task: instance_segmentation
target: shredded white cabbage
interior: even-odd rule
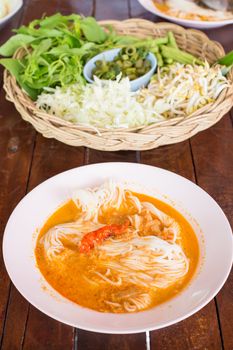
[[[64,88],[56,87],[56,89],[48,89],[38,97],[37,103],[37,107],[45,109],[49,113],[78,124],[89,125],[96,127],[109,128],[123,128],[136,127],[149,124],[164,118],[156,112],[156,110],[150,102],[141,103],[137,101],[137,93],[131,92],[129,78],[124,78],[120,79],[120,77],[115,81],[110,80],[106,81],[101,80],[95,77],[94,83],[81,86],[77,84]]]

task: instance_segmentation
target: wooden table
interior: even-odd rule
[[[139,152],[102,152],[84,148],[70,147],[51,139],[47,139],[36,133],[32,126],[23,121],[12,104],[5,100],[5,94],[2,88],[2,70],[0,76],[0,231],[2,236],[5,225],[12,210],[25,194],[41,182],[58,173],[80,165],[100,162],[119,161],[139,162],[164,168],[175,172],[195,182],[216,199],[230,219],[233,207],[233,151],[232,122],[230,113],[213,127],[184,142],[149,151]],[[69,327],[46,316],[32,306],[22,297],[11,283],[4,267],[2,253],[0,256],[0,349],[59,350],[98,350],[111,349],[124,350],[128,349],[137,350],[185,350],[190,349],[233,350],[233,275],[231,275],[221,291],[206,307],[191,317],[177,324],[161,330],[146,333],[127,335],[110,335],[94,333]],[[57,11],[67,14],[75,12],[94,16],[98,19],[125,19],[129,17],[141,17],[156,21],[160,21],[157,17],[145,11],[136,0],[26,0],[21,11],[0,33],[0,41],[4,42],[10,35],[10,30],[40,16],[45,12],[49,15]],[[224,28],[208,31],[210,37],[221,42],[227,51],[233,48],[233,25]]]

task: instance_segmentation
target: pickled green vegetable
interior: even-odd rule
[[[144,47],[137,48],[133,46],[129,46],[121,49],[117,56],[111,61],[97,60],[95,63],[95,67],[92,71],[92,77],[96,76],[101,79],[108,80],[110,79],[114,81],[121,72],[123,77],[127,76],[130,80],[134,80],[147,73],[151,68],[151,63],[147,58],[148,52]]]

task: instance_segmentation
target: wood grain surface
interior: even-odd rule
[[[190,140],[174,145],[167,146],[154,150],[142,152],[104,152],[68,146],[51,139],[46,139],[36,133],[33,128],[22,120],[12,104],[6,101],[2,85],[2,69],[0,68],[0,225],[1,239],[7,221],[12,210],[24,195],[44,180],[60,172],[86,164],[115,161],[141,162],[173,171],[195,182],[210,194],[220,205],[233,224],[232,216],[233,202],[233,153],[232,120],[229,114],[213,127],[197,135]],[[1,250],[0,253],[0,349],[5,350],[25,349],[30,350],[148,350],[190,350],[194,349],[221,350],[233,350],[233,344],[233,275],[231,275],[217,297],[199,312],[178,324],[157,331],[128,335],[112,335],[95,333],[69,327],[48,317],[30,305],[19,293],[11,283],[5,270]],[[92,15],[99,19],[122,19],[137,17],[158,21],[158,17],[149,13],[135,0],[119,0],[115,1],[101,0],[26,0],[22,9],[0,32],[0,44],[10,36],[12,28],[25,24],[45,13],[50,14],[58,11],[64,14],[78,12],[84,15]],[[233,46],[232,25],[218,29],[205,31],[211,38],[220,42],[228,52]]]

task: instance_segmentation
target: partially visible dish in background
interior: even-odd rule
[[[162,1],[158,0],[138,0],[141,5],[146,9],[152,13],[156,15],[179,24],[185,26],[202,29],[209,28],[215,28],[227,25],[233,23],[233,13],[229,11],[217,11],[199,6],[196,1],[190,0],[166,0]]]
[[[6,16],[9,12],[10,11],[8,1],[5,0],[1,0],[0,5],[0,18],[2,18]]]
[[[22,6],[23,4],[23,0],[0,0],[0,28],[11,18],[17,13]]]
[[[161,1],[157,0],[153,0],[155,6],[162,12],[171,16],[174,16],[178,18],[190,20],[211,21],[216,21],[233,19],[233,13],[230,11],[225,11],[215,10],[205,7],[201,6],[197,1],[189,0],[167,0]]]

